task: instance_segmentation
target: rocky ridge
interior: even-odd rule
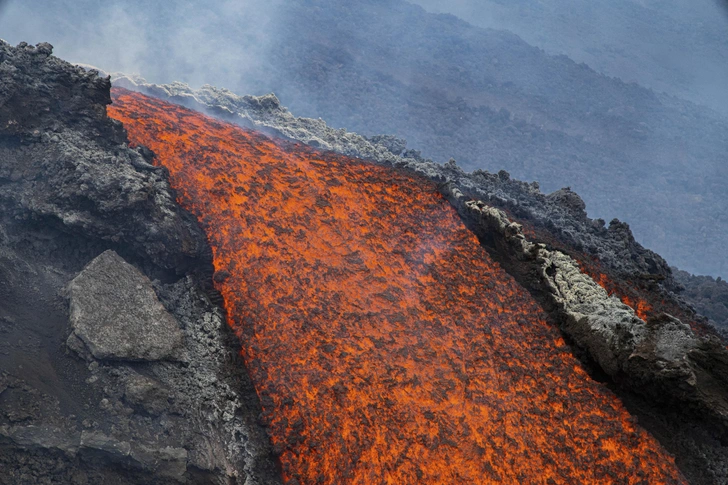
[[[586,365],[606,374],[614,389],[644,426],[658,438],[663,446],[676,455],[676,462],[691,483],[719,484],[728,481],[728,451],[722,443],[728,426],[728,353],[723,340],[714,335],[697,335],[690,326],[669,314],[661,313],[642,321],[635,312],[581,271],[579,263],[559,250],[548,248],[546,244],[531,241],[524,235],[521,225],[510,220],[504,211],[467,197],[456,188],[446,188],[443,192],[484,245],[517,280],[531,292],[559,325],[565,336],[575,347],[578,355],[581,348]]]
[[[531,242],[524,235],[520,225],[510,220],[504,212],[478,201],[469,200],[457,188],[447,192],[448,198],[481,239],[492,239],[495,235],[500,253],[531,266],[539,281],[535,289],[543,292],[560,315],[562,329],[579,346],[586,349],[602,370],[611,376],[631,383],[634,389],[667,400],[671,399],[698,406],[702,412],[713,413],[718,420],[728,423],[728,351],[717,336],[697,336],[688,325],[673,317],[665,314],[649,318],[646,323],[636,315],[634,310],[609,294],[591,278],[583,273],[575,260],[558,250],[549,250],[545,244]]]

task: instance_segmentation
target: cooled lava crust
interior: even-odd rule
[[[410,173],[268,137],[141,94],[115,89],[109,115],[123,122],[133,143],[149,147],[156,154],[155,163],[167,167],[180,204],[198,217],[213,249],[216,287],[222,293],[229,323],[241,340],[243,357],[262,404],[266,421],[287,484],[522,483],[563,484],[583,483],[684,484],[671,456],[637,424],[610,389],[592,380],[532,297],[492,259],[431,182]]]

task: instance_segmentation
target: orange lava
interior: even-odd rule
[[[637,290],[626,285],[620,285],[616,283],[604,274],[599,272],[591,266],[580,263],[582,271],[587,274],[597,283],[606,290],[609,295],[616,295],[626,305],[632,308],[639,318],[646,321],[654,312],[653,306],[637,294]]]
[[[638,317],[645,321],[651,317],[666,313],[688,323],[696,334],[702,336],[712,335],[719,337],[707,321],[699,318],[692,312],[661,292],[659,286],[654,285],[648,281],[640,281],[639,277],[628,278],[607,276],[613,274],[597,257],[575,250],[548,229],[534,225],[531,221],[512,216],[511,212],[507,211],[510,219],[522,225],[525,236],[533,242],[542,242],[569,255],[577,261],[582,272],[588,275],[607,291],[609,295],[614,295],[634,310]]]
[[[181,204],[199,217],[212,246],[219,290],[223,294],[229,321],[242,342],[244,359],[259,396],[287,484],[464,484],[487,483],[548,484],[628,484],[685,483],[670,456],[631,417],[610,390],[591,380],[531,297],[491,259],[430,182],[407,173],[264,136],[167,103],[117,89],[109,114],[124,123],[132,142],[152,148],[159,163],[167,167]]]

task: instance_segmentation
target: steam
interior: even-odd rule
[[[54,45],[56,55],[69,61],[96,66],[108,72],[138,73],[151,81],[161,83],[181,81],[198,87],[206,82],[237,89],[250,86],[267,64],[271,40],[278,39],[272,27],[276,22],[280,0],[257,0],[209,2],[196,1],[162,2],[94,2],[90,0],[47,2],[31,3],[15,0],[7,0],[0,7],[0,37],[13,44],[23,41],[33,44],[46,41]]]

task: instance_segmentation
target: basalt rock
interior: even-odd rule
[[[70,319],[75,338],[82,340],[96,359],[107,359],[141,361],[153,361],[177,357],[182,345],[182,334],[177,323],[158,300],[150,280],[135,268],[127,263],[114,252],[109,250],[96,257],[69,285]]]
[[[665,313],[652,316],[645,322],[636,315],[633,309],[609,294],[590,277],[581,271],[577,262],[558,250],[548,249],[545,244],[531,242],[524,235],[520,224],[511,221],[505,213],[480,201],[469,200],[456,187],[443,191],[470,227],[516,279],[536,296],[576,347],[586,352],[587,365],[592,362],[615,383],[621,396],[647,424],[648,429],[661,438],[662,444],[676,454],[684,472],[697,483],[723,483],[728,477],[728,454],[720,443],[728,434],[728,351],[722,340],[713,334],[697,335],[689,325]]]
[[[525,237],[519,224],[512,222],[504,212],[478,201],[469,200],[457,189],[452,189],[446,193],[453,204],[475,232],[483,238],[496,238],[500,253],[530,267],[538,278],[524,284],[544,296],[555,310],[564,332],[579,346],[585,349],[605,373],[630,386],[636,392],[646,393],[650,397],[690,405],[712,414],[728,429],[728,352],[716,336],[697,336],[690,326],[669,315],[662,314],[643,321],[635,314],[634,310],[609,294],[592,279],[581,271],[577,262],[563,252],[548,249],[545,245],[531,242]]]
[[[123,127],[106,116],[110,82],[52,56],[50,44],[10,46],[0,42],[0,483],[13,485],[110,483],[119,485],[196,483],[261,485],[281,483],[268,438],[258,419],[261,409],[221,310],[209,301],[206,288],[211,284],[211,252],[194,218],[178,206],[164,170],[152,166],[149,150],[129,147]]]
[[[35,47],[22,43],[15,49],[3,41],[0,46],[0,145],[0,197],[14,218],[40,220],[70,234],[83,234],[115,244],[123,240],[137,255],[162,267],[182,271],[194,262],[205,245],[204,237],[193,219],[177,206],[164,171],[151,166],[143,151],[129,147],[121,124],[107,117],[105,109],[110,102],[109,81],[52,56],[50,44],[40,44]]]

